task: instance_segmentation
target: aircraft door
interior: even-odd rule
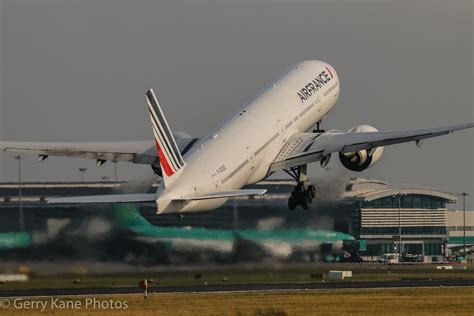
[[[252,149],[252,145],[251,147],[250,145],[246,147],[247,154],[249,161],[250,168],[253,169],[255,166],[255,155]]]
[[[281,119],[278,119],[277,122],[277,129],[279,133],[282,133],[283,131],[283,125]]]
[[[212,179],[212,181],[216,188],[218,188],[220,185],[220,180],[218,174],[216,173],[217,174],[213,174]]]
[[[216,168],[216,169],[212,175],[212,182],[215,187],[218,188],[222,185],[221,180],[222,179],[221,174],[222,173],[226,171],[226,167],[223,165]]]

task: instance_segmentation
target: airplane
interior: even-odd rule
[[[225,229],[213,229],[198,227],[162,227],[153,225],[142,216],[135,205],[125,204],[116,204],[109,208],[92,208],[76,221],[50,219],[53,227],[43,231],[18,231],[0,233],[0,258],[6,260],[17,259],[26,260],[52,258],[93,258],[109,261],[126,261],[130,263],[175,263],[203,261],[214,261],[223,262],[256,260],[270,257],[277,260],[294,261],[305,257],[320,258],[353,254],[358,250],[358,241],[351,235],[336,231],[318,230],[307,228],[282,228],[270,230],[244,229],[235,230]],[[91,236],[88,228],[98,220],[107,229]]]
[[[374,165],[382,156],[385,146],[414,141],[419,148],[424,139],[440,136],[460,130],[474,127],[474,123],[424,129],[393,131],[379,131],[370,125],[358,125],[343,133],[337,130],[324,131],[319,128],[321,121],[335,105],[340,93],[340,80],[333,66],[323,61],[307,60],[292,66],[282,75],[273,81],[254,99],[207,136],[199,139],[180,134],[173,134],[163,113],[155,93],[151,88],[145,93],[154,137],[154,141],[124,142],[60,143],[3,142],[0,146],[4,151],[37,154],[40,162],[51,156],[60,156],[91,159],[96,159],[98,167],[108,161],[124,161],[136,164],[150,165],[155,172],[164,178],[156,194],[127,194],[60,198],[49,200],[50,203],[156,203],[156,214],[174,213],[181,219],[183,214],[210,211],[222,205],[231,197],[264,195],[266,190],[244,188],[266,178],[278,171],[285,171],[295,180],[296,185],[288,200],[288,207],[292,210],[299,206],[307,210],[316,195],[314,185],[307,185],[307,164],[318,162],[325,168],[333,156],[338,157],[344,167],[352,171],[360,172]]]

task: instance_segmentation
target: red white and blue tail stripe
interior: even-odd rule
[[[168,181],[168,179],[184,168],[185,163],[167,122],[160,107],[157,99],[152,89],[151,89],[146,92],[146,98],[150,115],[156,145],[165,183],[165,186]]]

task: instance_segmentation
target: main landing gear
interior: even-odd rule
[[[307,179],[306,174],[306,165],[293,168],[289,170],[283,170],[291,176],[296,180],[297,184],[288,200],[288,208],[293,211],[297,206],[301,206],[305,210],[309,209],[312,202],[315,197],[315,188],[312,184],[307,187],[306,188],[304,183]]]
[[[308,210],[315,196],[315,188],[313,185],[309,185],[306,189],[303,182],[298,182],[288,201],[288,208],[293,211],[299,204],[304,210]]]

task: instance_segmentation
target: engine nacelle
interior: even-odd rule
[[[379,147],[368,150],[362,150],[357,152],[343,153],[339,153],[340,160],[344,167],[352,171],[360,172],[372,166],[379,161],[383,153],[384,149],[383,147]],[[347,133],[373,132],[379,131],[377,129],[371,126],[367,125],[360,125],[350,129]]]

